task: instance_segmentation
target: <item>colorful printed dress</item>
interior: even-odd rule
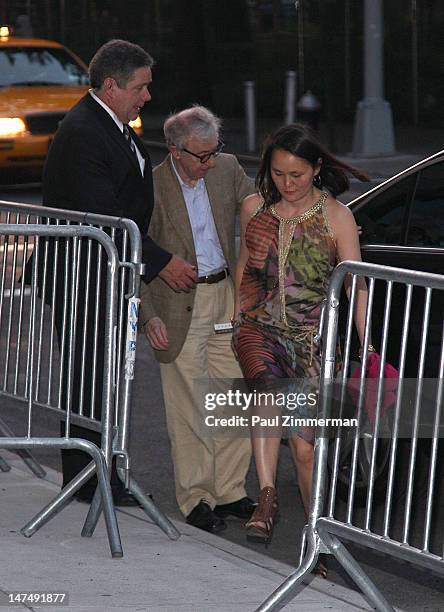
[[[320,372],[321,361],[320,348],[313,340],[318,330],[321,304],[326,296],[329,280],[336,263],[336,245],[326,214],[327,193],[322,192],[320,199],[303,215],[286,219],[279,216],[273,207],[259,208],[248,223],[245,237],[249,255],[244,271],[240,289],[240,319],[233,332],[233,345],[245,378],[253,388],[273,388],[278,379],[304,379],[317,377]],[[297,417],[315,417],[316,409],[307,408],[295,411]],[[297,434],[311,441],[314,431],[301,431]],[[252,385],[253,381],[260,384]]]

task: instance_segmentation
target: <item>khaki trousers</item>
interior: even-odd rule
[[[167,424],[174,467],[176,496],[180,509],[186,517],[203,498],[213,509],[216,504],[232,503],[245,496],[245,480],[251,457],[251,444],[247,430],[231,436],[212,434],[211,429],[204,425],[205,412],[198,389],[201,384],[209,379],[223,379],[242,378],[242,374],[231,348],[231,333],[214,334],[214,323],[228,323],[233,311],[233,285],[229,276],[216,284],[197,284],[192,320],[183,348],[174,362],[160,365]]]

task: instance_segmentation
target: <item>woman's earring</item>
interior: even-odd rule
[[[319,188],[322,186],[322,182],[321,179],[320,174],[317,174],[313,179],[313,184],[314,186]]]

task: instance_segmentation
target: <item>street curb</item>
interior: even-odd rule
[[[271,572],[276,575],[277,582],[276,586],[284,579],[295,571],[296,566],[292,566],[242,546],[196,528],[178,520],[171,520],[181,534],[182,538],[189,538],[197,543],[234,558],[241,562],[249,563],[255,566],[259,572]],[[355,607],[357,611],[369,612],[372,608],[368,607],[362,595],[358,592],[318,577],[314,577],[303,581],[300,589],[307,588],[322,595],[334,598]],[[15,453],[8,451],[2,451],[2,455],[11,467],[11,473],[17,472],[28,475],[32,479],[36,478]],[[53,489],[59,489],[62,481],[61,473],[45,465],[46,477],[37,480],[44,482],[46,487]],[[130,509],[116,508],[118,520],[124,516],[143,523],[155,524],[139,509]]]

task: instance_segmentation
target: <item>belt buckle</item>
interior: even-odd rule
[[[228,277],[228,269],[226,268],[216,273],[210,274],[199,278],[199,281],[208,284],[213,284]]]

